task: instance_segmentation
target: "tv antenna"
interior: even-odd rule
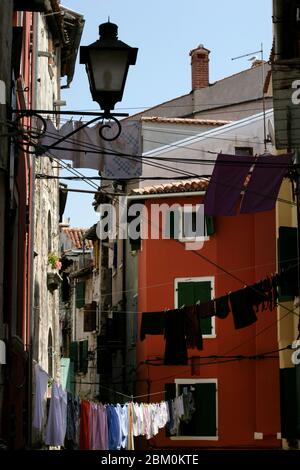
[[[253,60],[257,59],[256,54],[260,54],[260,58],[262,63],[262,96],[263,116],[263,120],[264,140],[264,147],[265,153],[267,150],[267,145],[266,145],[269,140],[268,138],[267,140],[266,125],[266,105],[265,101],[264,84],[264,68],[265,70],[264,63],[264,58],[263,43],[261,43],[261,49],[256,51],[231,58],[231,60],[235,60],[243,58],[253,56],[248,60]]]

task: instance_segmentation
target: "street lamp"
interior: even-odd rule
[[[136,63],[138,49],[129,46],[118,39],[118,25],[108,22],[100,25],[99,30],[100,39],[88,46],[84,46],[80,47],[80,63],[86,65],[86,69],[89,80],[90,88],[93,100],[97,102],[104,111],[104,117],[111,117],[111,111],[117,102],[121,101],[123,94],[129,66]]]
[[[42,115],[55,114],[91,116],[96,116],[46,148],[50,150],[66,140],[85,127],[98,121],[110,120],[114,121],[117,127],[112,129],[110,124],[102,124],[99,129],[100,136],[105,140],[113,141],[121,134],[121,126],[116,117],[127,117],[128,113],[111,113],[116,103],[122,100],[126,80],[128,72],[129,66],[136,63],[138,48],[131,47],[118,39],[118,25],[108,22],[99,25],[99,32],[100,38],[96,41],[88,46],[80,46],[80,63],[86,65],[86,70],[88,75],[90,88],[93,100],[99,103],[102,113],[52,110],[11,110],[16,116],[13,123],[14,129],[13,138],[23,151],[30,154],[42,153],[45,149],[36,146],[35,140],[42,137],[46,133],[47,125],[45,120]],[[38,131],[33,131],[29,129],[20,128],[19,124],[25,116],[34,117],[41,123]],[[114,132],[109,135],[103,132],[104,129],[111,129]]]

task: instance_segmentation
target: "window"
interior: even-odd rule
[[[181,278],[175,279],[175,308],[179,308],[184,305],[187,306],[196,304],[200,302],[205,302],[210,300],[214,295],[214,277],[204,277],[202,278]],[[210,318],[205,318],[201,319],[201,329],[204,337],[215,337],[215,316]]]
[[[251,147],[235,147],[235,155],[244,156],[253,156],[253,148]]]
[[[165,385],[166,395],[166,400],[168,400],[185,393],[191,393],[193,398],[194,412],[192,413],[191,420],[187,422],[181,421],[176,435],[167,434],[171,439],[186,440],[218,440],[218,421],[217,398],[217,379],[175,379],[175,383],[170,383]]]
[[[78,282],[76,285],[76,308],[78,308],[78,309],[83,307],[85,303],[85,282]]]
[[[166,222],[165,235],[169,235],[169,237],[183,241],[207,241],[211,235],[213,235],[215,231],[214,222],[214,218],[211,216],[204,216],[204,222],[202,219],[201,221],[202,215],[199,211],[197,214],[197,207],[191,205],[187,205],[174,210],[171,209],[167,215]]]
[[[285,278],[283,277],[280,288],[280,294],[279,299],[282,301],[292,300],[298,293],[297,266],[298,253],[297,234],[297,228],[291,227],[279,226],[278,251],[278,272],[280,273],[285,271],[289,274]]]
[[[86,332],[91,332],[96,330],[97,310],[97,306],[96,302],[93,301],[93,302],[84,306],[84,326],[83,331]]]
[[[83,340],[78,342],[76,341],[71,342],[70,347],[70,358],[71,362],[74,366],[74,373],[78,373],[81,372],[85,374],[87,373],[88,369],[88,340]]]

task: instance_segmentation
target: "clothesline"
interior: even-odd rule
[[[79,448],[83,450],[119,450],[123,448],[134,450],[134,436],[144,436],[149,439],[155,436],[166,425],[172,434],[177,434],[181,419],[190,420],[194,409],[192,392],[186,388],[181,395],[177,396],[172,400],[148,403],[138,403],[133,401],[134,398],[142,397],[148,395],[130,396],[117,391],[121,395],[131,399],[126,404],[105,404],[91,400],[80,399],[62,388],[55,380],[52,385],[50,403],[44,438],[46,445],[56,447],[61,446],[75,448]],[[36,387],[34,417],[33,426],[41,432],[43,427],[46,404],[45,399],[48,381],[48,374],[36,363],[35,368]],[[165,392],[155,392],[150,395],[157,395]],[[113,392],[115,391],[105,387]]]
[[[201,320],[207,318],[216,316],[220,319],[225,319],[231,311],[235,329],[243,328],[251,325],[257,321],[257,314],[260,306],[262,311],[269,309],[272,310],[278,305],[278,288],[288,284],[293,286],[294,280],[294,272],[293,268],[289,268],[280,274],[274,274],[252,285],[248,285],[241,289],[211,300],[175,309],[153,312],[143,312],[140,330],[140,339],[144,340],[147,334],[152,335],[164,335],[165,339],[165,346],[164,365],[184,365],[188,363],[188,359],[187,348],[196,348],[199,350],[203,350],[202,329]]]

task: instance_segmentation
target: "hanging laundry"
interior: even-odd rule
[[[108,450],[108,425],[106,409],[104,405],[100,403],[98,406],[99,421],[100,427],[100,436],[99,449],[102,450]]]
[[[52,385],[49,412],[46,428],[45,435],[45,443],[50,446],[63,446],[65,438],[66,433],[67,417],[67,392],[63,390],[61,386],[60,386],[54,381]]]
[[[106,153],[105,158],[104,170],[103,172],[104,176],[111,178],[122,179],[137,177],[142,174],[142,159],[140,156],[142,151],[141,138],[141,121],[125,120],[121,121],[122,130],[120,136],[116,139],[112,141],[103,141],[102,144],[107,152],[113,152],[118,154],[116,155]],[[108,131],[112,136],[115,135],[116,125],[112,123],[111,127],[111,131]],[[107,131],[105,129],[105,135],[107,135]]]
[[[46,402],[45,396],[47,390],[49,377],[47,373],[36,363],[34,370],[35,370],[35,400],[34,404],[33,427],[41,431],[44,418],[44,413]]]
[[[191,391],[186,390],[184,389],[182,394],[183,400],[184,413],[182,417],[182,420],[187,423],[191,420],[193,415],[196,410],[194,397]]]
[[[142,317],[140,331],[140,338],[142,342],[145,338],[147,334],[154,335],[160,335],[164,333],[164,312],[143,312]]]
[[[200,302],[199,306],[198,307],[198,313],[200,318],[209,318],[215,315],[215,308],[214,301],[212,300],[210,300],[206,302]]]
[[[226,295],[215,299],[215,314],[218,318],[223,319],[225,319],[228,315],[230,312],[229,303],[229,299],[228,295]]]
[[[81,450],[86,450],[90,449],[90,411],[91,405],[89,401],[87,400],[81,400],[80,407],[80,428],[79,445]]]
[[[119,436],[120,440],[117,447],[118,449],[127,447],[128,429],[128,410],[126,405],[122,406],[118,403],[115,408],[119,419],[120,427],[120,432]]]
[[[292,156],[288,155],[280,156],[268,155],[258,157],[253,171],[245,192],[241,205],[241,213],[251,213],[272,210],[275,206],[282,180],[287,171],[288,166],[291,164]]]
[[[120,449],[120,445],[121,439],[121,432],[119,419],[115,407],[112,405],[108,405],[106,408],[107,413],[108,427],[108,444],[109,450],[116,450]]]
[[[184,313],[185,331],[186,343],[187,347],[192,348],[196,348],[199,350],[203,350],[203,342],[202,337],[201,324],[198,312],[198,305],[193,306],[188,306],[183,309]]]
[[[93,128],[85,127],[70,136],[68,135],[80,128],[84,124],[80,121],[68,120],[60,129],[56,129],[52,121],[48,118],[47,123],[47,130],[45,136],[41,138],[39,145],[44,149],[45,153],[60,160],[67,160],[72,161],[72,166],[75,168],[89,168],[101,171],[103,170],[104,162],[104,157],[99,148],[99,154],[89,152],[89,150],[94,152],[98,150],[97,143],[95,140],[95,129]],[[57,144],[57,143],[61,138],[66,139]]]
[[[248,291],[248,298],[249,304],[255,307],[255,311],[258,312],[259,310],[259,306],[262,305],[261,309],[265,311],[265,303],[267,299],[267,298],[264,291],[264,286],[263,281],[260,281],[250,286],[250,291]]]
[[[172,400],[172,415],[173,423],[171,429],[170,427],[170,432],[171,434],[176,435],[178,431],[180,424],[180,422],[184,415],[184,408],[183,399],[182,395],[181,395],[176,397],[176,398]]]
[[[251,294],[249,296],[249,290],[252,290],[248,287],[247,287],[231,293],[229,295],[231,305],[231,309],[233,317],[235,330],[246,327],[252,324],[257,321],[257,317],[250,302],[249,303],[249,298]]]
[[[127,448],[129,450],[134,450],[134,444],[133,425],[133,404],[134,403],[130,402],[127,407],[128,413],[128,429]]]
[[[80,411],[80,402],[79,398],[74,396],[71,392],[67,391],[67,425],[66,434],[67,446],[73,448],[77,445],[77,434],[78,422]]]
[[[204,206],[204,211],[205,215],[217,216],[234,215],[236,214],[237,206],[245,179],[251,167],[255,161],[253,157],[238,156],[234,155],[219,154],[217,157],[211,178],[203,200]]]
[[[102,172],[104,176],[118,179],[125,178],[130,178],[141,175],[142,170],[141,147],[141,126],[140,121],[123,121],[122,128],[120,136],[116,139],[111,141],[107,141],[101,138],[99,131],[101,123],[91,126],[82,127],[83,123],[81,121],[69,120],[59,129],[57,129],[51,119],[46,120],[47,127],[46,134],[40,139],[39,146],[41,152],[44,148],[44,153],[49,154],[58,159],[73,161],[73,168],[90,168]],[[111,129],[107,128],[104,132],[107,136],[116,134],[116,124],[109,124]],[[66,139],[57,144],[57,143],[62,138]]]
[[[183,365],[188,363],[187,349],[185,335],[185,317],[183,309],[176,309],[165,312],[165,346],[164,365]]]

